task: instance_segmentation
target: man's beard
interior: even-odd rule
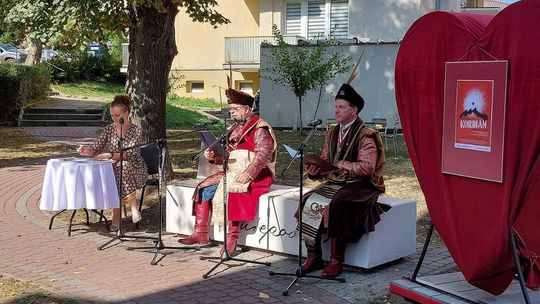
[[[234,117],[232,118],[235,123],[238,124],[245,124],[247,120],[245,119],[247,118],[241,117]]]

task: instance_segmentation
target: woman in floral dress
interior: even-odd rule
[[[142,132],[140,127],[135,125],[130,122],[129,117],[131,106],[131,100],[129,96],[125,95],[116,95],[110,106],[110,112],[113,122],[104,129],[92,146],[81,145],[78,150],[81,155],[91,157],[97,160],[109,159],[113,161],[113,168],[118,188],[120,189],[120,152],[118,143],[120,139],[120,131],[122,131],[123,145],[125,148],[137,145],[142,142]],[[122,194],[124,203],[130,205],[131,209],[133,222],[136,223],[140,221],[142,217],[138,209],[136,198],[136,190],[142,188],[145,182],[147,175],[147,167],[140,153],[139,147],[125,151],[123,154]],[[112,224],[118,226],[120,219],[120,208],[114,208]]]

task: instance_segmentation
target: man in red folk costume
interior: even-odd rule
[[[259,197],[268,191],[275,177],[276,143],[275,136],[271,127],[268,123],[252,112],[254,98],[248,94],[230,88],[225,91],[228,100],[230,113],[234,123],[228,130],[228,168],[227,172],[228,216],[227,250],[230,255],[235,251],[242,221],[253,221],[257,213]],[[180,243],[188,245],[209,243],[208,228],[211,213],[215,222],[223,221],[223,178],[223,171],[208,177],[197,185],[193,198],[193,213],[195,217],[195,225],[193,234],[187,238],[179,240]],[[204,151],[205,158],[211,163],[222,164],[226,156],[217,154],[217,149],[211,148]]]

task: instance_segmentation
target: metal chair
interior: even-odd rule
[[[148,176],[146,180],[142,189],[138,208],[140,213],[142,210],[142,206],[144,198],[145,190],[147,186],[159,186],[159,178],[152,178],[151,176],[159,173],[159,157],[160,151],[159,147],[157,143],[151,143],[141,147],[140,150],[141,155],[147,166],[148,172]],[[138,229],[139,223],[134,226]]]
[[[376,129],[384,140],[385,150],[388,150],[388,143],[387,139],[388,131],[388,126],[387,119],[385,118],[373,118],[369,123],[368,121],[368,125]]]
[[[398,151],[398,144],[397,139],[399,132],[399,131],[401,128],[400,121],[398,120],[396,120],[392,132],[386,134],[386,138],[391,138],[393,146],[394,153],[395,157],[397,157]]]

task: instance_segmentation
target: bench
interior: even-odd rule
[[[381,196],[378,201],[393,207],[381,216],[381,220],[375,227],[375,231],[364,235],[358,243],[349,243],[344,264],[368,269],[402,258],[415,253],[416,247],[416,201]],[[293,216],[297,209],[299,196],[299,188],[279,185],[273,185],[268,193],[262,196],[259,201],[258,216],[254,221],[242,223],[240,237],[237,244],[284,254],[297,255],[298,249],[298,238],[296,228],[296,220]],[[189,236],[192,233],[195,219],[192,215],[192,197],[197,180],[189,180],[176,185],[168,185],[166,189],[166,231]],[[223,241],[223,227],[212,224],[209,228],[209,235],[212,240]],[[328,261],[330,241],[323,243],[323,258]],[[303,256],[306,256],[306,250],[303,244]]]

